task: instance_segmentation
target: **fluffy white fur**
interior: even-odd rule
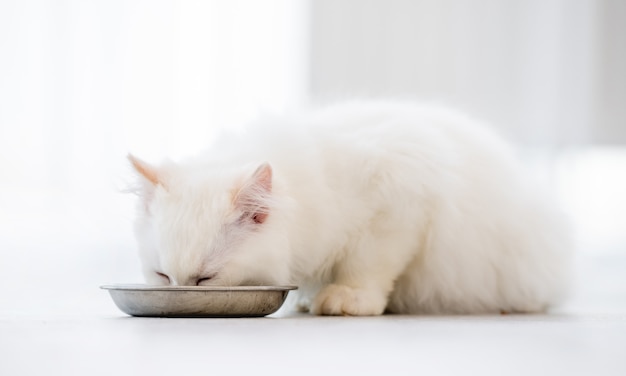
[[[542,312],[561,298],[567,283],[568,255],[571,245],[561,219],[553,204],[526,179],[508,146],[480,124],[447,109],[399,103],[368,102],[345,104],[307,113],[255,123],[244,134],[224,136],[204,155],[181,163],[166,162],[156,167],[130,156],[142,180],[141,197],[135,229],[146,280],[154,284],[195,285],[299,285],[299,307],[315,314],[340,315],[379,315],[385,311],[400,313],[457,313]]]

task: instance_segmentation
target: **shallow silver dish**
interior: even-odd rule
[[[261,317],[276,312],[283,304],[290,290],[298,289],[294,286],[243,286],[229,287],[207,286],[162,286],[140,285],[105,285],[100,288],[108,290],[113,300],[119,309],[132,316],[149,317]]]

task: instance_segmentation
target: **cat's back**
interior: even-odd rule
[[[517,179],[517,173],[520,167],[513,150],[505,140],[483,123],[448,107],[429,103],[390,101],[355,101],[326,107],[303,114],[300,123],[322,151],[330,168],[364,172],[395,171],[405,179],[409,176],[419,175],[423,183],[431,182],[434,187],[450,183],[441,180],[459,179],[471,182],[480,179]]]
[[[242,134],[229,137],[220,137],[212,148],[222,164],[225,159],[248,160],[271,159],[279,163],[286,161],[302,162],[301,154],[313,162],[316,153],[331,154],[338,152],[345,158],[362,154],[372,157],[384,157],[386,153],[417,157],[435,163],[456,163],[455,159],[465,160],[471,154],[498,154],[508,157],[511,153],[506,144],[487,127],[461,113],[444,106],[427,103],[400,101],[368,100],[346,102],[295,112],[281,116],[269,116],[249,125]]]
[[[322,138],[334,139],[353,144],[376,145],[383,148],[413,144],[411,150],[425,155],[430,152],[443,157],[450,157],[454,154],[479,153],[498,154],[509,159],[512,157],[512,151],[506,142],[493,130],[480,121],[454,109],[434,103],[399,101],[371,101],[346,102],[303,113],[300,122],[312,132]]]

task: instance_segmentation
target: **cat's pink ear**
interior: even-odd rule
[[[129,154],[128,158],[132,166],[139,176],[141,181],[135,192],[142,198],[143,204],[147,214],[149,212],[149,207],[154,195],[157,186],[165,187],[163,183],[162,172],[153,166]]]
[[[136,172],[144,178],[153,185],[155,186],[161,183],[159,179],[159,176],[156,168],[136,157],[129,153],[128,158]]]
[[[253,180],[252,183],[258,185],[258,188],[265,193],[270,194],[272,190],[272,174],[273,172],[270,164],[266,162],[259,166],[253,175],[251,179]]]
[[[258,167],[254,174],[245,181],[236,191],[233,197],[233,203],[235,207],[239,209],[244,213],[244,217],[250,219],[258,224],[265,222],[269,214],[270,208],[269,202],[271,198],[272,188],[272,169],[269,163],[265,163]]]

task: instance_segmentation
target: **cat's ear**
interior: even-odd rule
[[[131,163],[134,169],[140,176],[144,178],[146,182],[150,183],[155,186],[161,183],[159,175],[156,168],[150,165],[144,161],[136,157],[129,153],[127,157]]]
[[[157,185],[166,188],[163,182],[163,173],[161,170],[134,156],[129,153],[128,158],[133,168],[137,174],[140,180],[138,186],[132,190],[134,192],[142,199],[146,212],[149,212],[149,206],[154,196]]]
[[[233,205],[244,213],[243,217],[251,220],[258,224],[264,223],[270,213],[270,204],[272,189],[272,169],[269,163],[264,163],[257,168],[255,172],[240,185],[235,191],[233,198]]]

